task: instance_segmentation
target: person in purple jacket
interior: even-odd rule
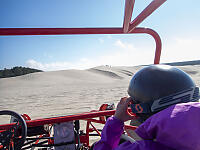
[[[165,65],[151,65],[140,70],[134,75],[130,82],[128,90],[129,98],[125,97],[121,99],[117,106],[115,114],[107,120],[102,132],[101,139],[94,146],[94,150],[200,150],[200,103],[198,102],[199,98],[199,88],[194,83],[188,74],[177,68]],[[119,145],[120,138],[124,131],[124,122],[134,118],[126,111],[129,106],[131,106],[132,112],[138,116],[134,119],[142,123],[135,131],[135,135],[136,141],[127,141]]]

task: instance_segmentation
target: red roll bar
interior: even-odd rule
[[[149,28],[145,28],[137,27],[138,25],[150,15],[167,0],[154,0],[134,19],[131,23],[131,19],[135,0],[126,0],[125,5],[124,18],[123,27],[119,28],[0,28],[0,36],[5,36],[28,35],[63,35],[86,34],[140,34],[142,33],[151,35],[154,39],[156,44],[156,48],[154,60],[154,64],[159,64],[160,60],[161,52],[162,45],[160,37],[157,32]],[[100,119],[98,120],[93,118],[105,116],[110,116],[114,114],[116,110],[108,110],[106,111],[92,112],[73,115],[56,117],[40,119],[34,120],[26,121],[28,127],[41,126],[47,124],[52,124],[70,121],[79,120],[86,120],[87,122],[86,132],[86,136],[82,138],[89,147],[89,138],[90,126],[92,126],[92,130],[96,131],[99,136],[100,132],[93,126],[92,122],[97,123],[105,124],[105,121]],[[10,128],[13,124],[3,124],[5,125],[0,125],[0,130],[5,130]],[[125,125],[125,130],[128,129],[132,129],[133,131],[137,127]]]
[[[135,28],[150,15],[166,1],[167,0],[153,0],[138,16],[130,23],[129,32],[133,31],[134,29]]]
[[[123,31],[124,33],[128,33],[129,29],[129,27],[131,20],[133,9],[135,1],[136,0],[126,0],[125,5],[124,20],[123,27]]]
[[[154,30],[147,28],[137,28],[138,25],[145,19],[154,12],[157,8],[163,4],[166,0],[153,0],[136,18],[130,23],[134,5],[135,1],[136,0],[126,0],[125,7],[123,28],[0,28],[0,36],[4,36],[23,35],[62,35],[83,34],[117,34],[138,33],[143,33],[151,35],[155,40],[156,44],[156,48],[154,60],[154,64],[159,64],[160,60],[161,50],[162,46],[160,37]]]

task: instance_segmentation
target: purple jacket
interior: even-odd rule
[[[189,103],[185,103],[173,105],[166,109],[152,116],[139,126],[135,131],[143,140],[132,143],[128,141],[123,143],[118,146],[119,141],[120,137],[123,132],[124,123],[117,119],[113,117],[111,117],[107,120],[106,124],[103,129],[102,134],[101,140],[95,144],[94,150],[162,150],[200,150],[200,102],[191,102]]]

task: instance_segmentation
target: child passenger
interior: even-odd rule
[[[126,97],[122,98],[118,104],[115,114],[107,120],[102,132],[101,140],[96,143],[93,150],[200,150],[200,103],[198,102],[199,96],[199,89],[195,85],[191,78],[184,72],[177,68],[165,65],[152,65],[142,69],[135,74],[130,82],[128,90],[129,98]],[[137,118],[134,118],[142,124],[134,131],[141,139],[134,142],[127,141],[119,145],[120,137],[123,132],[124,122],[133,118],[128,114],[127,109],[130,104],[131,106],[132,112],[137,114]]]

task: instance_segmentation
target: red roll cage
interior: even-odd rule
[[[63,35],[84,34],[131,34],[131,33],[135,34],[142,33],[151,35],[155,40],[156,44],[156,48],[154,60],[154,64],[159,64],[160,61],[161,49],[162,46],[160,37],[157,32],[149,28],[145,28],[137,27],[138,25],[150,15],[167,0],[154,0],[135,18],[132,22],[131,19],[135,0],[126,0],[125,5],[125,9],[123,27],[119,28],[0,28],[0,36],[24,35]]]
[[[154,64],[159,64],[160,61],[161,49],[162,46],[160,37],[157,32],[149,28],[138,27],[138,25],[150,15],[167,0],[154,0],[135,18],[132,22],[131,19],[135,0],[126,0],[125,5],[125,9],[123,27],[119,28],[0,28],[0,36],[4,36],[27,35],[63,35],[86,34],[135,34],[142,33],[151,35],[154,39],[156,43],[156,48],[154,60]],[[101,111],[85,113],[74,115],[65,116],[49,118],[41,119],[26,121],[28,127],[40,126],[41,125],[58,123],[76,120],[85,120],[87,121],[86,132],[86,136],[81,140],[85,141],[85,144],[89,146],[89,132],[94,131],[95,131],[100,135],[98,131],[92,124],[92,122],[98,123],[105,124],[105,120],[99,119],[91,119],[93,118],[105,116],[110,116],[114,114],[116,110],[110,110],[106,111]],[[9,124],[5,125],[0,125],[0,130],[4,130],[9,128],[13,124]],[[126,125],[124,129],[133,129],[133,131],[136,127]],[[88,126],[92,126],[92,129]]]

